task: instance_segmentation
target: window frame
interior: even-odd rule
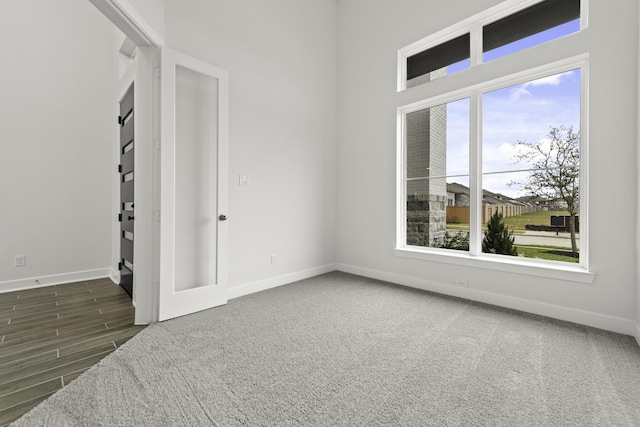
[[[447,42],[468,33],[470,37],[470,67],[459,72],[465,72],[483,63],[483,27],[508,16],[519,12],[545,0],[508,0],[502,3],[415,42],[408,45],[398,50],[397,91],[401,92],[407,90],[407,61],[409,57]],[[588,6],[589,0],[580,0],[580,33],[588,28]]]
[[[528,53],[529,49],[492,61],[495,65],[483,67],[475,67],[482,58],[482,38],[471,37],[471,68],[438,80],[438,84],[417,86],[411,90],[399,90],[397,113],[397,209],[395,254],[400,257],[432,261],[584,283],[591,283],[596,275],[588,269],[588,204],[589,186],[588,175],[588,126],[589,110],[588,103],[589,57],[588,48],[580,47],[580,52],[564,59],[548,62],[538,49],[534,54]],[[481,253],[482,161],[482,94],[489,92],[575,69],[580,69],[581,80],[580,85],[580,214],[582,228],[580,235],[580,262],[576,264],[554,261]],[[468,252],[447,249],[412,246],[406,245],[406,115],[412,112],[463,99],[470,98],[470,162],[469,166],[471,199],[470,206],[470,246]],[[458,36],[470,30],[481,33],[483,25],[537,3],[542,0],[509,1],[496,12],[496,8],[440,32],[429,38],[429,43],[417,42],[398,51],[398,74],[399,89],[406,83],[406,57],[435,44]],[[496,70],[503,63],[512,64],[524,57],[530,59],[524,62],[519,71],[512,71],[510,66],[506,72],[486,73],[486,67]],[[581,30],[586,27],[586,0],[581,1]],[[455,75],[464,73],[468,76],[455,79]],[[543,44],[556,43],[565,36]],[[451,80],[461,84],[456,87]],[[510,59],[515,54],[518,58]],[[405,102],[417,98],[412,102]]]

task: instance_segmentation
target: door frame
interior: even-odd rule
[[[160,155],[159,151],[160,125],[160,55],[159,50],[165,44],[163,39],[127,0],[87,0],[95,7],[136,45],[136,53],[126,71],[118,83],[114,108],[114,114],[122,98],[131,84],[135,82],[134,88],[136,124],[135,130],[136,150],[134,165],[136,176],[134,183],[136,218],[134,257],[136,261],[133,288],[132,300],[135,307],[135,324],[148,324],[158,321],[159,291],[160,225]],[[120,225],[116,218],[119,211],[119,191],[114,191],[113,202],[114,209],[112,251],[112,269],[118,279],[117,263],[120,253],[119,245]],[[119,164],[119,151],[114,143],[114,180],[119,178],[115,170],[115,165]],[[115,127],[117,113],[113,117]],[[120,187],[114,183],[114,188]]]
[[[129,88],[134,82],[134,97],[135,101],[134,112],[136,123],[134,130],[134,138],[136,145],[136,154],[134,158],[134,168],[135,172],[134,187],[136,216],[134,253],[135,267],[132,301],[135,307],[135,324],[146,324],[156,322],[158,318],[158,299],[159,267],[157,246],[159,241],[159,214],[154,213],[159,211],[159,171],[160,155],[154,142],[159,134],[159,123],[154,116],[159,114],[159,107],[154,107],[158,97],[153,92],[160,89],[154,71],[159,60],[158,48],[138,47],[137,52],[125,73],[118,83],[116,107]],[[120,223],[115,219],[120,209],[120,197],[118,189],[114,196],[114,222],[114,258],[112,262],[116,265],[120,258]],[[119,142],[114,144],[115,161],[119,163]],[[115,188],[119,189],[119,175],[114,168],[114,173],[118,178],[118,184]]]
[[[163,38],[143,19],[134,7],[130,4],[128,0],[87,0],[92,4],[110,21],[117,27],[138,47],[161,47],[165,45]]]
[[[117,105],[131,84],[135,82],[134,88],[136,124],[134,134],[137,146],[134,163],[135,175],[134,183],[136,222],[134,251],[135,271],[133,282],[133,303],[135,307],[135,324],[146,324],[159,321],[161,303],[166,305],[167,301],[162,302],[161,287],[161,251],[175,251],[175,247],[167,248],[166,235],[161,232],[160,213],[168,211],[166,205],[161,210],[161,198],[165,197],[166,190],[161,189],[162,181],[167,179],[161,173],[162,161],[160,153],[162,129],[161,106],[161,55],[165,42],[131,5],[128,0],[88,0],[136,45],[136,55],[119,83]],[[219,81],[224,82],[219,89],[219,101],[222,107],[218,110],[219,126],[219,137],[226,143],[218,154],[223,161],[219,164],[220,174],[228,175],[227,165],[228,150],[226,142],[228,137],[228,77],[225,71],[217,69]],[[210,306],[226,303],[227,268],[228,260],[226,247],[221,247],[220,241],[227,242],[228,226],[224,224],[218,228],[218,276],[216,282],[225,293]],[[219,209],[227,209],[228,187],[218,185]],[[192,307],[192,312],[205,308],[189,299],[188,306]],[[182,301],[175,291],[170,293],[170,299],[180,305]],[[119,247],[119,222],[115,227]],[[117,207],[119,212],[119,191],[117,195]],[[113,249],[119,256],[119,250]]]

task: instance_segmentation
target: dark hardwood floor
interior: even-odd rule
[[[134,326],[134,310],[130,298],[122,288],[107,278],[90,281],[66,284],[0,294],[0,426],[7,425],[70,382],[143,329],[145,326]]]

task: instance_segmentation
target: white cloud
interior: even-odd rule
[[[557,86],[561,84],[563,80],[573,75],[574,71],[570,71],[546,77],[529,82],[523,84],[529,86],[533,86],[548,85]]]
[[[565,80],[573,75],[574,70],[562,73],[549,76],[528,82],[515,86],[510,90],[510,100],[513,101],[517,100],[523,96],[530,96],[531,94],[528,89],[530,87],[534,87],[547,85],[552,86],[558,86]]]
[[[508,170],[519,169],[527,165],[517,165],[515,160],[517,154],[521,151],[521,147],[511,143],[504,143],[500,145],[484,145],[482,154],[483,158],[483,171],[487,172],[504,171]]]
[[[519,99],[523,96],[529,96],[532,94],[527,90],[525,85],[521,85],[515,87],[510,90],[509,97],[510,101],[515,101]]]

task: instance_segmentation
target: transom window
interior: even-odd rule
[[[403,74],[399,89],[410,88],[469,68],[475,65],[493,60],[580,31],[581,27],[581,0],[524,0],[517,11],[513,12],[503,7],[498,8],[499,12],[494,13],[488,12],[483,16],[459,24],[450,34],[428,38],[405,48],[400,51]],[[474,56],[473,46],[482,46]]]
[[[482,30],[483,62],[493,59],[549,41],[576,32],[580,30],[580,0],[546,0],[483,26]]]

